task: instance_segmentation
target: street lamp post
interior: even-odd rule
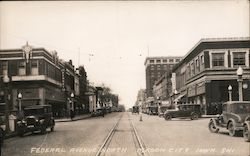
[[[230,101],[232,101],[232,86],[230,84],[228,87],[229,100]]]
[[[73,99],[74,97],[74,93],[72,93],[70,94],[71,100],[70,113],[71,120],[73,120],[74,116],[74,103]]]
[[[238,80],[237,78],[238,83],[239,97],[239,101],[243,101],[243,85],[242,87],[243,83],[243,77],[242,79],[243,74],[243,70],[241,66],[239,66],[239,69],[238,67],[236,74],[237,72]]]
[[[21,110],[21,106],[22,108],[21,103],[22,95],[19,91],[18,95],[18,99],[19,109],[19,113]]]
[[[5,97],[5,119],[6,127],[5,131],[8,132],[10,130],[9,123],[9,101],[8,103],[9,98],[8,85],[10,81],[10,79],[6,74],[3,78],[3,82],[5,83],[5,95],[4,93]]]

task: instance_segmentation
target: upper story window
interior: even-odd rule
[[[166,63],[168,61],[165,59],[163,59],[163,62]]]
[[[223,67],[224,65],[224,53],[213,53],[212,56],[212,67]]]
[[[152,66],[151,64],[151,70],[154,70],[155,69],[153,64]]]
[[[234,52],[233,55],[233,64],[234,66],[243,65],[244,67],[245,63],[245,52]]]
[[[156,60],[156,63],[161,63],[161,60]]]
[[[196,59],[195,62],[196,67],[197,71],[200,71],[200,66],[199,59]]]
[[[169,62],[174,62],[174,60],[173,59],[169,59]]]
[[[157,65],[157,70],[160,70],[161,68],[161,66],[159,65]]]
[[[31,75],[38,75],[38,60],[32,60],[31,63]]]
[[[191,76],[195,75],[194,65],[193,61],[190,65],[191,67]]]
[[[3,70],[1,74],[6,75],[8,75],[8,62],[7,61],[3,61],[2,64],[2,70]]]
[[[19,62],[18,71],[18,75],[26,75],[26,62],[25,61],[21,61]]]
[[[150,63],[154,63],[154,60],[150,60]]]
[[[179,62],[180,60],[181,59],[176,59],[176,62]]]
[[[204,55],[201,55],[200,58],[202,66],[204,63]]]

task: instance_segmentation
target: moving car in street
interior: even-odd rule
[[[149,106],[148,109],[148,114],[151,115],[158,115],[158,106]]]
[[[220,129],[224,129],[228,130],[230,136],[235,136],[239,135],[240,132],[243,132],[243,136],[245,141],[249,142],[250,140],[250,101],[229,101],[222,104],[222,114],[217,116],[216,118],[212,118],[209,123],[208,126],[209,130],[213,133],[217,133]]]
[[[39,131],[43,134],[45,133],[47,128],[50,128],[51,131],[54,131],[55,122],[53,117],[52,116],[51,106],[49,105],[33,105],[35,106],[30,106],[25,108],[24,111],[24,118],[17,121],[17,131],[20,136],[23,136],[26,132],[30,132]]]
[[[132,110],[132,114],[136,113],[139,114],[139,106],[133,106]]]
[[[104,108],[97,108],[95,112],[92,112],[91,116],[94,117],[101,116],[105,117],[104,116],[106,109]]]
[[[165,120],[171,120],[173,118],[190,118],[191,120],[195,120],[199,118],[201,115],[201,108],[200,110],[201,106],[198,104],[180,104],[182,105],[178,105],[178,109],[169,109],[165,111],[164,116]]]

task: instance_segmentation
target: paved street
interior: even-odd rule
[[[139,122],[139,115],[133,115],[130,113],[112,113],[102,117],[88,118],[88,119],[71,122],[60,122],[56,124],[55,132],[50,133],[50,132],[45,135],[36,134],[32,135],[27,135],[23,137],[16,137],[5,140],[5,143],[3,149],[3,156],[20,156],[39,155],[43,156],[58,155],[82,155],[95,155],[97,151],[103,143],[109,132],[121,116],[119,123],[111,139],[108,143],[106,155],[136,155],[139,150],[131,127],[130,120],[134,124],[140,138],[144,146],[147,155],[198,155],[204,155],[209,156],[213,155],[228,156],[248,156],[250,153],[250,144],[243,141],[243,137],[231,137],[226,133],[213,134],[209,132],[207,126],[209,119],[200,119],[195,121],[191,121],[188,119],[174,119],[171,121],[165,121],[164,119],[157,116],[151,116],[143,114],[143,121]]]

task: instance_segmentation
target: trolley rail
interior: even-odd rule
[[[118,121],[115,124],[110,131],[102,144],[95,155],[96,156],[101,156],[106,154],[106,150],[109,148],[110,142],[112,142],[113,137],[116,132],[122,118],[123,118],[123,114],[119,117]],[[130,116],[128,115],[129,124],[130,126],[131,132],[133,136],[134,139],[135,137],[135,140],[133,139],[134,144],[137,150],[135,151],[138,156],[144,156],[146,155],[144,146],[142,142],[134,125],[132,121],[131,120]]]

